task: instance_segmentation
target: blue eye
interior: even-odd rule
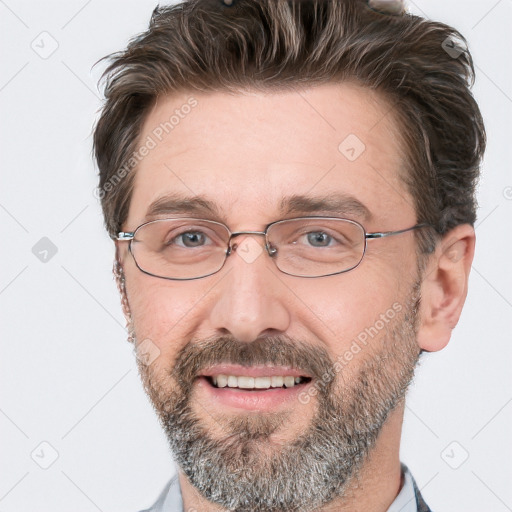
[[[307,234],[307,239],[310,244],[315,247],[325,247],[329,246],[330,242],[333,240],[331,236],[324,232],[317,231],[319,232],[312,232]]]
[[[203,245],[206,239],[206,237],[204,233],[197,231],[190,231],[181,234],[174,238],[173,241],[178,239],[182,241],[185,247],[197,247]]]

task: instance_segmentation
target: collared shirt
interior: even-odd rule
[[[402,463],[401,466],[404,477],[404,484],[400,492],[394,501],[386,512],[431,512],[430,508],[425,503],[418,489],[415,481],[406,465]],[[156,502],[152,507],[140,512],[184,512],[178,477],[176,474],[166,485]]]

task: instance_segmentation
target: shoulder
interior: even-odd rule
[[[150,508],[139,511],[142,512],[162,512],[170,510],[177,512],[181,511],[182,509],[181,491],[180,490],[178,477],[176,474],[165,486],[154,504]]]
[[[422,496],[420,491],[414,478],[405,465],[402,464],[402,466],[409,474],[410,475],[414,491],[415,496],[416,498],[417,512],[432,512],[432,511],[426,503]]]

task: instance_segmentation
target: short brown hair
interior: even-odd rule
[[[114,238],[127,216],[135,172],[126,172],[126,163],[136,150],[142,126],[157,97],[179,91],[234,91],[246,89],[277,90],[348,80],[378,91],[393,105],[393,113],[400,124],[407,158],[405,180],[415,202],[418,222],[431,223],[440,235],[461,223],[475,224],[476,212],[475,188],[485,145],[485,130],[479,109],[470,91],[474,78],[472,59],[462,35],[450,26],[406,13],[391,15],[375,11],[363,0],[187,0],[178,4],[154,9],[148,30],[132,40],[125,51],[109,56],[111,61],[103,76],[106,101],[94,132],[94,149],[100,175],[99,190],[107,231]]]

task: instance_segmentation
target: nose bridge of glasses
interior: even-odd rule
[[[268,246],[267,231],[240,231],[231,233],[228,242],[228,255],[232,251],[236,251],[238,245],[235,241],[234,245],[231,240],[241,235],[257,235],[265,237],[265,247],[268,252],[270,256],[274,256],[275,250]]]

